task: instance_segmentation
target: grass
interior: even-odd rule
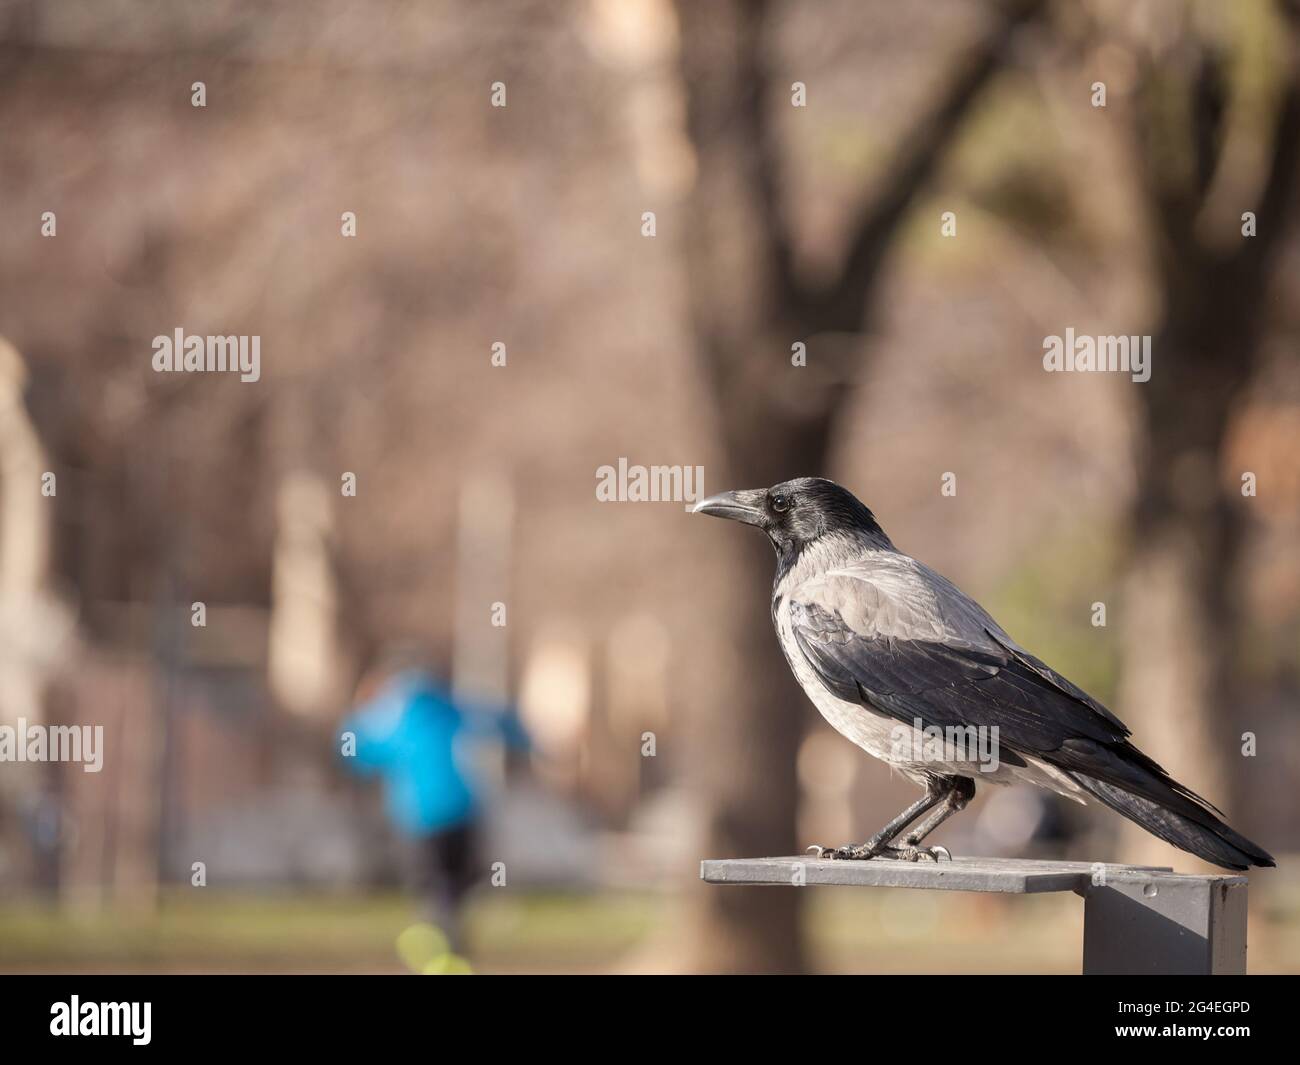
[[[333,896],[255,895],[182,891],[164,896],[156,911],[138,908],[75,910],[34,902],[0,907],[0,970],[9,971],[352,971],[403,972],[395,940],[415,920],[409,900],[397,895]],[[500,959],[503,968],[546,968],[549,957],[564,967],[589,964],[604,966],[644,935],[655,918],[659,903],[648,897],[618,894],[588,896],[522,893],[496,899],[489,893],[476,901],[469,915],[469,936],[474,955]]]
[[[166,895],[156,910],[71,911],[33,902],[0,906],[0,972],[404,972],[396,950],[397,935],[413,921],[409,902],[398,895],[328,896],[225,894],[207,890]],[[810,889],[808,897],[810,937],[816,969],[827,972],[931,973],[1078,972],[1082,940],[1082,904],[1071,895],[1015,897],[895,890]],[[663,894],[612,892],[585,894],[487,890],[476,899],[467,917],[469,953],[478,972],[594,972],[671,971],[679,965],[671,948],[681,899]],[[1300,916],[1293,905],[1276,899],[1251,913],[1252,972],[1294,971],[1300,967]]]

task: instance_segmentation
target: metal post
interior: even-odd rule
[[[1175,975],[1246,974],[1247,879],[1242,876],[1220,875],[1200,876],[1122,871],[1096,876],[1082,893],[1085,899],[1083,974],[1148,974]]]

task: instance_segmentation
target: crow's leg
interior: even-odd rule
[[[807,849],[816,852],[818,858],[850,860],[868,860],[877,856],[902,857],[901,853],[896,853],[899,849],[888,846],[911,822],[945,800],[954,786],[954,778],[933,777],[927,783],[926,794],[902,812],[866,842],[860,845],[847,845],[834,849],[813,845]]]
[[[941,851],[950,861],[952,856],[945,847],[921,848],[916,845],[954,814],[964,809],[975,795],[975,781],[968,777],[949,777],[951,788],[945,794],[939,807],[925,820],[906,834],[901,847],[889,848],[888,856],[910,861],[915,861],[927,856],[937,861]]]

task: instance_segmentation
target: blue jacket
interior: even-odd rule
[[[520,745],[527,743],[515,717],[502,712],[461,709],[434,678],[415,671],[394,676],[372,701],[357,709],[340,727],[344,765],[359,775],[380,775],[384,780],[386,809],[399,832],[420,838],[467,822],[477,816],[480,796],[472,768],[470,742],[488,733]],[[355,737],[355,753],[348,757],[347,732]]]

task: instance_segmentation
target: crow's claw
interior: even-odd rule
[[[817,859],[866,861],[877,857],[902,861],[915,862],[926,859],[938,862],[941,856],[952,862],[952,855],[946,847],[939,845],[923,847],[905,843],[901,846],[882,845],[872,848],[867,845],[853,845],[849,844],[836,848],[830,848],[815,844],[806,849],[808,853],[813,853]]]
[[[807,848],[808,853],[815,852],[815,857],[819,859],[834,860],[868,860],[875,856],[875,852],[862,845],[846,845],[836,848],[829,848],[815,844]]]
[[[901,847],[890,847],[884,854],[897,860],[916,862],[924,858],[938,862],[941,852],[949,861],[953,860],[951,854],[944,846],[922,847],[911,845],[905,845]]]

